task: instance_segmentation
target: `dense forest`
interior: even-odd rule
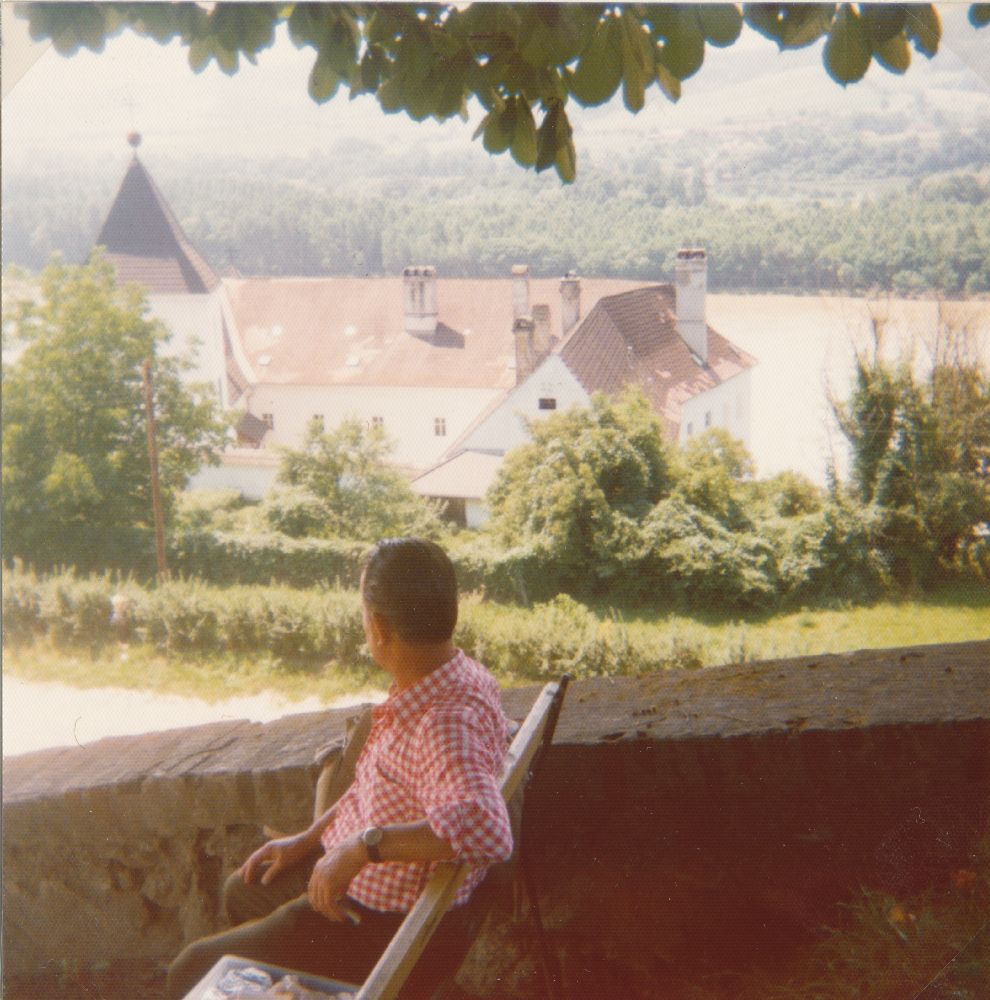
[[[373,139],[338,146],[334,153],[248,164],[228,157],[192,163],[145,159],[190,237],[221,272],[250,275],[393,274],[409,263],[434,263],[445,276],[505,275],[513,263],[527,262],[536,275],[556,275],[575,267],[580,273],[650,280],[672,274],[674,252],[682,245],[704,245],[710,253],[709,287],[721,291],[801,292],[882,290],[909,295],[937,291],[952,295],[990,293],[990,118],[969,127],[930,117],[920,129],[905,114],[859,115],[831,123],[806,118],[786,123],[729,125],[642,140],[617,154],[600,150],[589,152],[576,185],[566,187],[550,176],[530,176],[468,148],[458,152],[385,148]],[[71,261],[85,258],[112,198],[122,168],[53,161],[3,176],[3,261],[36,270],[58,249]]]

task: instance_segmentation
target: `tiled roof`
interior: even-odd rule
[[[511,279],[438,279],[437,294],[439,317],[437,336],[429,340],[404,332],[403,278],[327,278],[289,278],[223,279],[239,338],[258,381],[267,384],[397,386],[508,389],[516,385]],[[530,279],[530,303],[549,305],[551,330],[560,335],[560,279]],[[603,296],[637,287],[635,282],[582,278],[582,302],[593,303]]]
[[[755,364],[755,360],[708,326],[708,362],[701,365],[677,331],[674,288],[670,284],[636,288],[602,298],[572,333],[558,348],[561,358],[588,392],[601,391],[611,394],[634,382],[640,385],[672,432],[680,421],[680,408],[685,401],[724,382]]]
[[[144,167],[134,156],[95,243],[106,247],[106,257],[116,267],[118,280],[139,282],[156,294],[185,293],[207,293],[217,286],[219,279],[210,266],[192,245]]]

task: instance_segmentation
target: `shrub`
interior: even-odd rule
[[[174,536],[170,542],[169,562],[173,572],[218,584],[282,584],[297,587],[356,585],[360,574],[360,565],[369,547],[366,543],[333,539],[296,539],[277,534],[257,535],[230,534],[222,532],[183,532]]]
[[[775,555],[771,546],[754,533],[734,534],[713,517],[690,505],[680,497],[674,496],[659,503],[645,520],[641,532],[641,549],[638,555],[639,603],[653,607],[675,604],[686,607],[716,609],[758,609],[770,607],[777,597],[777,572]]]

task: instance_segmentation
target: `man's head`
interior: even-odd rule
[[[368,609],[385,619],[403,642],[415,645],[430,645],[449,642],[456,624],[458,611],[457,583],[454,568],[444,551],[435,543],[419,538],[394,538],[381,541],[371,550],[364,563],[361,582],[362,597]]]

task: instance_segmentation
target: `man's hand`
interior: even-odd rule
[[[317,861],[310,878],[308,888],[308,898],[313,909],[334,921],[344,921],[347,917],[344,909],[339,902],[344,896],[351,881],[368,861],[366,848],[357,836],[352,836],[326,853]]]
[[[240,875],[245,884],[251,884],[255,879],[259,870],[264,866],[260,879],[261,885],[268,885],[279,875],[299,862],[313,849],[307,832],[289,837],[278,838],[267,842],[250,855],[240,869]]]

